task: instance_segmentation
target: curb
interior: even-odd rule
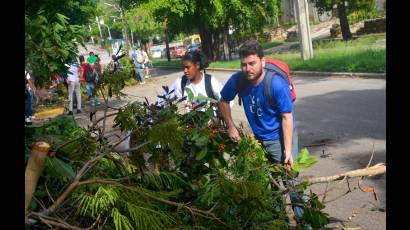
[[[297,76],[310,77],[344,77],[355,78],[376,79],[386,79],[386,73],[363,73],[341,72],[328,72],[306,71],[291,71],[290,73],[293,75]],[[215,71],[232,72],[236,72],[241,70],[239,69],[235,69],[215,68],[207,68],[206,70]],[[157,66],[154,68],[165,69],[181,69],[182,71],[182,67],[168,66]]]

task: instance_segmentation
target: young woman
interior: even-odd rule
[[[205,73],[205,68],[209,66],[205,56],[197,51],[192,51],[194,52],[189,52],[182,57],[182,65],[184,68],[184,75],[176,79],[169,89],[170,93],[173,89],[175,91],[169,97],[174,97],[181,98],[187,95],[187,100],[185,101],[186,111],[189,112],[195,105],[200,103],[204,101],[204,97],[213,98],[211,99],[220,100],[220,92],[223,86],[216,78],[211,75]],[[159,101],[160,105],[163,102]]]

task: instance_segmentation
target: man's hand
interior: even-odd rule
[[[288,167],[288,168],[292,168],[293,166],[293,157],[291,153],[291,151],[286,151],[285,149],[285,156],[284,165]]]
[[[240,140],[240,136],[238,130],[235,128],[237,127],[231,126],[228,129],[228,134],[230,138],[234,141],[235,141],[235,142]]]

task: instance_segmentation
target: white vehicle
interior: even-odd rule
[[[160,48],[154,48],[156,49],[151,49],[151,54],[153,58],[159,58],[161,57],[161,53],[162,49]]]

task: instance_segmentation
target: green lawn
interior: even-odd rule
[[[274,57],[284,61],[290,66],[291,70],[319,71],[328,72],[363,72],[386,73],[386,50],[385,46],[386,36],[385,34],[373,34],[359,37],[359,38],[346,42],[342,40],[325,40],[315,41],[313,45],[314,49],[314,58],[307,61],[303,61],[299,52],[297,51],[291,51],[279,54],[275,54],[267,55],[267,57]],[[211,68],[220,68],[239,69],[239,60],[234,60],[232,61],[222,61],[212,62],[210,65]],[[154,66],[181,66],[179,60],[175,59],[168,63],[165,59],[154,59]]]

